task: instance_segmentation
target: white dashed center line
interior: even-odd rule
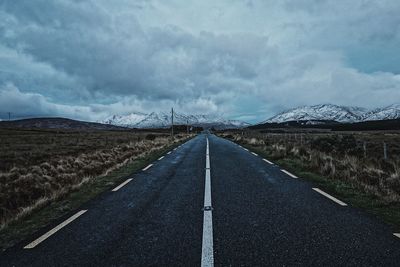
[[[165,157],[163,156],[158,159],[159,160],[161,160]]]
[[[312,189],[326,197],[330,199],[338,204],[342,206],[347,206],[347,204],[328,194],[321,190],[317,188],[312,188]]]

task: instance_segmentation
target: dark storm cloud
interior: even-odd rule
[[[280,109],[297,105],[324,102],[372,107],[388,104],[396,97],[400,97],[398,66],[390,57],[398,55],[399,35],[398,29],[400,5],[395,1],[370,2],[366,1],[217,1],[167,1],[43,1],[5,1],[0,6],[0,113],[24,109],[21,115],[61,115],[79,118],[84,110],[85,119],[97,119],[109,114],[166,109],[173,105],[187,113],[220,112],[232,117],[244,117],[259,121]],[[364,51],[382,51],[379,58]],[[3,99],[13,97],[11,103]],[[377,101],[372,102],[370,96],[376,97]],[[24,103],[36,102],[36,106]]]

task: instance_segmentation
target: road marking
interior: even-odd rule
[[[283,169],[281,169],[281,171],[290,176],[293,178],[296,178],[297,180],[298,177]]]
[[[171,154],[171,151],[170,151],[166,154]]]
[[[330,199],[338,204],[342,206],[347,206],[347,204],[328,194],[321,190],[317,188],[312,188],[312,189],[326,197]]]
[[[153,166],[153,164],[149,164],[149,165],[142,169],[142,171],[146,171],[147,170],[151,167]]]
[[[176,148],[173,149],[174,151],[178,149]]]
[[[208,139],[207,137],[206,158],[206,167],[205,182],[204,205],[203,229],[202,246],[201,267],[210,267],[214,266],[213,245],[213,237],[212,218],[212,214],[211,191],[211,177],[210,172],[209,143]]]
[[[165,156],[161,156],[158,160],[162,160],[164,157]]]
[[[400,238],[400,233],[394,233],[393,235],[399,238]]]
[[[86,212],[88,210],[81,210],[66,220],[49,231],[35,240],[24,247],[24,249],[31,249],[35,247],[42,242],[70,223]]]
[[[247,148],[242,147],[244,150],[249,151]]]
[[[263,159],[264,161],[272,165],[274,164],[270,161],[266,159]]]
[[[128,179],[118,186],[111,190],[114,192],[117,191],[128,183],[133,179],[131,178]]]
[[[258,154],[253,152],[251,152],[253,155],[258,156]]]
[[[210,173],[210,169],[206,169],[205,184],[205,190],[204,203],[204,207],[210,207],[211,205],[211,186],[210,182],[211,178]]]

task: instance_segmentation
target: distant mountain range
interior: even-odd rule
[[[97,122],[104,124],[106,124],[124,127],[133,128],[165,128],[170,127],[171,123],[171,114],[162,112],[152,112],[147,114],[145,113],[131,113],[127,115],[114,115],[107,118]],[[243,128],[251,125],[243,121],[235,120],[228,120],[218,116],[210,115],[190,115],[178,113],[174,113],[174,125],[184,125],[188,124],[193,126],[206,127],[213,127],[217,129]]]
[[[274,128],[282,126],[281,124],[288,124],[292,126],[309,127],[318,127],[322,125],[343,128],[359,123],[357,127],[361,129],[371,129],[375,128],[384,129],[396,129],[400,127],[400,104],[394,104],[386,107],[369,110],[365,108],[334,105],[332,104],[320,104],[322,105],[304,106],[287,110],[280,113],[258,124],[253,125],[249,128],[266,128],[270,127]],[[52,129],[105,130],[127,130],[127,128],[149,129],[162,128],[168,128],[171,124],[171,116],[169,113],[157,112],[149,113],[131,113],[127,115],[114,115],[97,122],[90,122],[80,121],[63,118],[37,118],[7,121],[0,121],[0,128],[33,128]],[[239,120],[228,120],[219,116],[209,115],[189,115],[178,113],[174,113],[174,125],[189,125],[197,127],[221,129],[227,129],[244,128],[250,126],[250,124]],[[379,120],[379,125],[375,123]],[[372,127],[370,122],[374,122]],[[338,127],[338,122],[342,126]]]
[[[54,118],[34,118],[17,120],[5,121],[0,121],[0,128],[15,128],[38,129],[57,129],[80,130],[127,130],[126,128],[118,126],[104,124],[91,122],[81,121],[63,118],[52,117]]]
[[[400,104],[394,104],[386,107],[369,110],[365,108],[355,107],[341,106],[329,104],[320,104],[322,105],[302,106],[284,111],[259,124],[274,123],[281,123],[293,121],[308,121],[311,125],[313,122],[318,123],[325,121],[345,123],[350,123],[381,120],[400,119]]]

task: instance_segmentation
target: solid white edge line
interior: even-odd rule
[[[249,151],[247,148],[242,147],[244,150]]]
[[[393,235],[399,238],[400,238],[400,233],[393,233]]]
[[[133,179],[131,178],[128,179],[122,183],[118,186],[111,190],[114,192],[117,191],[128,183]]]
[[[270,161],[266,159],[263,159],[264,161],[272,165],[274,164]]]
[[[326,193],[318,188],[311,188],[315,191],[319,193],[333,201],[342,206],[347,206],[347,204],[332,196]]]
[[[165,156],[161,156],[158,160],[162,160],[164,157]]]
[[[146,171],[147,170],[151,167],[153,166],[153,164],[149,164],[149,165],[142,169],[142,171]]]
[[[281,171],[290,176],[293,178],[296,178],[297,180],[298,177],[291,173],[283,169],[281,169]]]
[[[258,156],[258,154],[254,152],[252,152],[250,153],[256,156]]]
[[[64,227],[76,219],[87,211],[88,210],[81,210],[63,222],[52,229],[35,240],[24,247],[24,249],[31,249],[35,247],[42,242],[51,236]]]
[[[203,267],[214,267],[213,242],[213,238],[212,215],[212,209],[204,209],[203,226],[202,246],[201,265]],[[206,156],[205,184],[204,201],[204,208],[208,207],[212,208],[211,201],[211,179],[210,170],[209,143],[207,137]]]

